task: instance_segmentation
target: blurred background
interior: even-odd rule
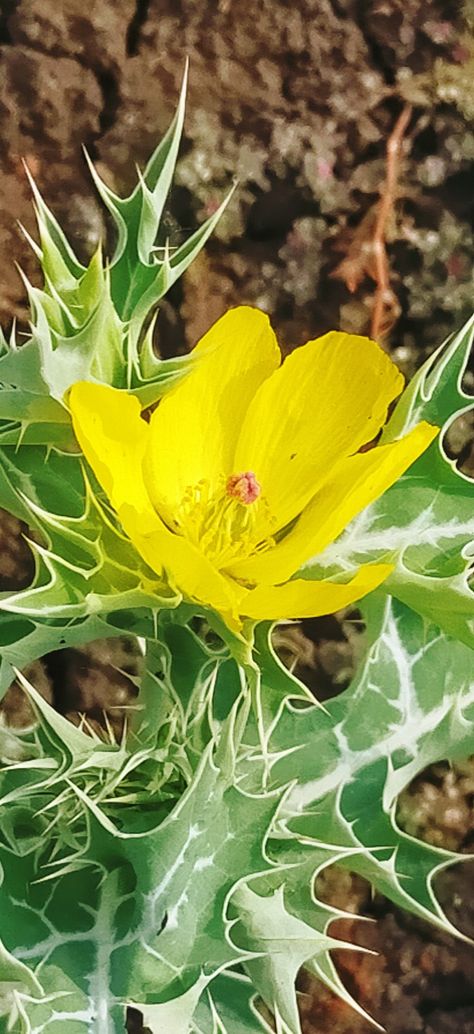
[[[236,177],[239,187],[211,243],[163,302],[157,326],[157,346],[163,356],[185,352],[227,307],[245,301],[268,310],[285,349],[330,328],[374,334],[408,375],[471,312],[473,291],[474,129],[474,2],[433,0],[267,0],[27,0],[1,0],[0,13],[0,318],[6,328],[13,318],[26,323],[25,293],[14,260],[35,280],[35,261],[17,226],[18,219],[34,235],[30,192],[21,162],[25,159],[43,194],[83,259],[111,229],[93,191],[80,145],[85,145],[104,179],[119,192],[129,191],[136,180],[135,163],[142,166],[172,117],[187,56],[190,60],[188,109],[176,183],[166,214],[165,233],[172,247],[214,211]],[[364,882],[337,871],[327,873],[319,892],[341,907],[378,918],[377,925],[346,921],[339,932],[380,952],[376,958],[340,953],[342,976],[361,1004],[394,1034],[474,1034],[474,957],[471,947],[442,936],[375,897]],[[98,720],[104,711],[124,704],[132,691],[125,672],[135,665],[131,643],[105,643],[47,658],[29,675],[58,708],[76,720],[79,710]],[[471,802],[474,785],[474,767],[440,765],[424,774],[401,799],[399,820],[408,831],[449,848],[467,852],[473,845]],[[347,685],[361,645],[356,613],[301,624],[279,636],[279,651],[324,699]],[[305,1034],[368,1034],[372,1027],[303,976],[301,1004]],[[32,563],[17,522],[4,514],[0,520],[0,588],[28,583]],[[445,875],[440,892],[450,916],[472,936],[474,925],[467,865]],[[471,415],[455,423],[447,446],[468,474],[474,475],[474,423]],[[26,722],[25,705],[15,687],[6,701],[3,721]],[[139,1030],[139,1018],[130,1016],[130,1029]]]
[[[167,218],[171,246],[214,210],[236,176],[240,185],[212,243],[170,297],[161,320],[162,350],[184,350],[229,305],[246,300],[270,311],[286,344],[293,345],[329,327],[368,332],[376,290],[374,253],[381,194],[388,203],[381,236],[387,248],[390,272],[382,329],[403,363],[417,362],[419,352],[438,344],[463,318],[472,303],[474,96],[473,2],[390,0],[261,0],[251,5],[228,0],[56,0],[2,0],[0,22],[0,251],[2,271],[0,310],[5,320],[22,312],[24,290],[11,261],[14,257],[32,274],[35,264],[16,227],[17,218],[32,230],[30,195],[20,161],[26,159],[48,201],[85,257],[104,232],[104,216],[93,193],[80,145],[85,145],[109,184],[123,192],[135,182],[135,162],[142,166],[173,115],[186,57],[191,61],[185,138]],[[387,169],[386,148],[391,140],[400,153]],[[405,126],[394,141],[399,116],[405,114]]]

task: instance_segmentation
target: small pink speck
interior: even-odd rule
[[[333,176],[333,166],[328,160],[320,157],[317,161],[317,169],[320,179],[324,182],[332,178]]]
[[[261,494],[261,487],[252,470],[238,474],[232,475],[228,478],[226,489],[227,495],[237,499],[240,502],[246,505],[253,503]]]
[[[206,217],[209,217],[216,213],[218,209],[220,204],[219,200],[215,198],[210,198],[204,206],[204,210]]]
[[[454,61],[460,64],[464,64],[468,62],[471,56],[471,49],[462,43],[457,41],[452,48],[451,53]]]

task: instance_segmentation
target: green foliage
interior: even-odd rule
[[[304,569],[303,576],[352,569],[362,562],[391,558],[396,566],[388,584],[363,603],[368,648],[350,688],[322,708],[274,655],[268,622],[254,628],[251,647],[223,635],[217,617],[180,600],[135,554],[96,484],[89,483],[62,398],[73,379],[91,378],[136,392],[144,405],[152,404],[185,371],[188,361],[162,362],[153,355],[148,319],[161,295],[192,259],[212,229],[214,217],[173,255],[160,239],[160,220],[171,182],[184,115],[184,92],[174,121],[129,199],[119,199],[93,174],[117,227],[117,248],[108,266],[98,253],[82,268],[36,190],[44,288],[29,288],[33,318],[32,337],[20,348],[3,340],[0,361],[0,504],[27,523],[37,568],[32,586],[0,599],[0,692],[5,692],[15,673],[37,716],[31,727],[18,733],[0,726],[0,1032],[7,1034],[115,1034],[124,1030],[127,1006],[139,1007],[150,1030],[159,1034],[253,1034],[270,1029],[260,1002],[273,1014],[278,1034],[301,1034],[294,979],[303,965],[356,1009],[331,960],[334,947],[358,950],[331,936],[331,923],[340,914],[318,898],[316,876],[334,862],[364,876],[394,903],[450,932],[455,932],[436,899],[435,874],[459,857],[406,835],[396,824],[397,796],[428,763],[466,757],[473,744],[474,688],[472,673],[474,610],[468,576],[473,541],[472,484],[446,455],[443,443],[447,426],[471,404],[460,385],[473,334],[470,323],[427,363],[405,392],[384,433],[387,442],[423,418],[441,425],[440,438],[397,484],[353,522],[336,543]],[[55,711],[20,672],[43,653],[125,632],[137,635],[145,651],[138,696],[121,737],[75,726]]]
[[[348,1001],[329,954],[341,944],[330,936],[329,923],[338,913],[316,898],[314,876],[334,861],[362,874],[396,903],[452,932],[433,892],[433,876],[457,856],[414,840],[398,828],[394,813],[397,796],[416,774],[433,761],[464,756],[473,740],[474,706],[471,651],[395,600],[378,597],[367,608],[370,648],[353,686],[323,710],[314,704],[301,705],[301,686],[281,667],[278,674],[286,689],[263,755],[258,726],[236,663],[222,650],[216,655],[186,627],[167,618],[157,626],[158,639],[149,638],[149,659],[135,724],[123,742],[105,742],[61,717],[22,679],[39,717],[38,727],[16,737],[20,758],[6,760],[0,783],[3,816],[0,856],[3,871],[2,932],[6,952],[25,967],[20,973],[13,967],[6,983],[12,1031],[47,1030],[53,1019],[59,1032],[123,1031],[126,1004],[142,1005],[152,1030],[197,1031],[229,1030],[229,1034],[266,1029],[251,1000],[257,991],[279,1019],[281,1032],[300,1033],[293,979],[303,963]],[[276,663],[261,637],[259,651],[271,668]]]
[[[0,352],[0,441],[1,445],[41,444],[69,450],[76,448],[63,398],[68,388],[77,380],[95,380],[134,392],[146,406],[155,402],[185,371],[189,362],[186,357],[165,361],[157,359],[152,348],[153,314],[159,301],[202,249],[232,195],[232,191],[213,215],[181,246],[172,250],[166,239],[161,241],[160,221],[170,188],[183,127],[186,81],[185,75],[178,110],[169,130],[151,157],[131,196],[122,200],[104,184],[89,161],[94,182],[113,219],[118,237],[112,261],[105,263],[99,247],[86,268],[80,264],[54,216],[48,208],[31,178],[39,235],[39,244],[28,238],[41,265],[45,283],[40,290],[25,281],[31,306],[32,328],[31,338],[18,350],[13,332],[9,345],[3,338]]]
[[[133,391],[145,407],[152,404],[183,375],[192,359],[159,360],[152,349],[153,314],[159,300],[202,248],[227,202],[186,242],[171,255],[168,245],[156,247],[162,213],[170,188],[183,126],[186,80],[185,76],[178,109],[170,129],[151,157],[133,193],[126,199],[117,198],[94,174],[94,180],[117,225],[117,244],[110,265],[104,265],[100,248],[85,268],[79,263],[56,220],[32,181],[40,243],[31,242],[42,268],[45,283],[41,290],[27,284],[32,314],[32,336],[18,349],[13,330],[10,342],[2,338],[0,356],[0,504],[32,528],[30,543],[36,562],[35,580],[26,592],[9,594],[3,606],[26,621],[5,619],[0,674],[0,698],[11,680],[10,661],[21,666],[42,651],[90,638],[94,628],[104,634],[104,627],[95,619],[124,609],[177,605],[179,600],[133,552],[107,505],[85,474],[63,397],[72,383],[85,378]],[[119,302],[123,284],[132,285],[137,304]]]

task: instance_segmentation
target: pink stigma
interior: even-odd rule
[[[261,487],[252,471],[248,471],[239,474],[231,475],[228,479],[226,487],[226,493],[240,502],[247,505],[254,502],[261,495]]]

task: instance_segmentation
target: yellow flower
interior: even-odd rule
[[[422,422],[401,440],[363,452],[358,451],[376,436],[386,419],[388,406],[402,391],[403,377],[379,346],[367,338],[332,332],[294,351],[283,363],[273,330],[263,312],[244,306],[231,310],[214,325],[195,348],[192,371],[161,401],[148,423],[141,416],[139,402],[133,395],[99,384],[79,382],[72,387],[69,400],[76,436],[86,457],[135,548],[154,571],[165,576],[187,598],[215,608],[234,631],[241,627],[241,618],[278,619],[328,614],[357,600],[379,585],[393,569],[389,564],[363,565],[347,584],[291,578],[305,562],[332,542],[356,514],[387,489],[429,445],[438,430]]]

